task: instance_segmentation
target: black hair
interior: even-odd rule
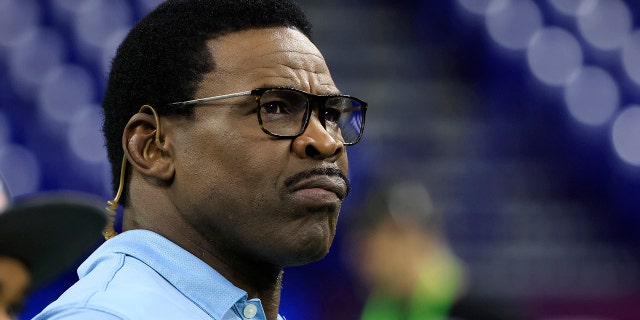
[[[193,108],[169,108],[168,103],[192,99],[204,75],[215,70],[216,64],[206,45],[207,41],[233,32],[251,29],[274,27],[284,27],[295,28],[311,39],[311,25],[301,8],[292,0],[168,0],[160,5],[136,24],[119,47],[113,61],[102,106],[104,114],[103,128],[109,160],[112,168],[114,194],[118,187],[121,164],[124,155],[122,147],[122,133],[129,119],[145,104],[153,106],[160,115],[172,114],[193,115]],[[120,202],[126,203],[126,182]]]

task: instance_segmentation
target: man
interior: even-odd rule
[[[8,190],[0,177],[0,320],[10,319],[17,314],[30,289],[42,287],[52,281],[59,274],[74,263],[98,240],[107,218],[105,212],[95,199],[82,194],[60,193],[41,194],[12,203]]]
[[[293,1],[171,0],[162,4],[138,23],[121,44],[114,60],[103,104],[105,115],[104,129],[115,182],[121,182],[111,207],[123,206],[123,232],[107,241],[79,267],[80,280],[36,318],[49,319],[282,319],[278,312],[283,267],[308,263],[326,255],[333,240],[340,206],[349,191],[346,146],[357,143],[361,137],[367,105],[361,100],[341,95],[333,81],[322,55],[309,39],[310,27],[302,10]],[[116,233],[107,229],[106,236],[111,237]]]

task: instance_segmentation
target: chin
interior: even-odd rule
[[[292,266],[301,265],[316,261],[325,257],[329,251],[336,233],[338,213],[336,208],[329,210],[325,209],[310,213],[308,212],[297,219],[295,223],[289,225],[280,232],[282,237],[279,242],[287,245],[281,248],[287,252],[282,252],[286,258],[279,260],[286,262],[285,266]]]
[[[326,250],[308,251],[302,252],[288,263],[287,262],[286,266],[298,266],[303,265],[320,260],[326,256],[329,252],[328,247]]]
[[[329,252],[335,232],[328,234],[323,232],[320,237],[317,233],[307,233],[306,237],[299,239],[294,243],[294,247],[290,249],[294,253],[289,256],[292,257],[287,265],[292,266],[301,265],[317,261],[325,257]]]

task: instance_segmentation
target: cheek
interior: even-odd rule
[[[206,206],[211,210],[218,208],[242,212],[259,211],[259,207],[264,204],[266,199],[277,197],[276,187],[287,164],[288,149],[284,140],[282,144],[270,142],[267,135],[242,134],[238,128],[224,128],[228,131],[222,130],[209,131],[205,133],[197,132],[191,137],[192,142],[180,148],[176,165],[176,181],[181,187],[181,191],[175,195],[188,197],[184,202],[195,204],[209,202]]]
[[[250,159],[250,151],[239,132],[239,128],[232,128],[223,124],[224,118],[219,121],[209,120],[210,121],[196,120],[193,127],[178,135],[175,142],[176,153],[175,158],[177,173],[186,175],[192,183],[197,183],[225,175],[225,171],[241,174],[246,167],[242,164],[247,164]]]
[[[340,169],[348,176],[349,171],[348,162],[348,153],[345,151],[343,155],[337,160],[337,164],[339,168]]]

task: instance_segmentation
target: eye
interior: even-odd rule
[[[325,111],[325,121],[338,122],[342,114],[342,109],[340,108],[330,107],[332,108],[326,108]]]
[[[338,122],[345,110],[349,110],[347,108],[351,105],[351,101],[343,97],[330,97],[325,103],[325,117],[326,121],[334,122]]]
[[[270,114],[291,114],[293,110],[292,109],[288,104],[282,101],[272,101],[270,102],[264,103],[261,105],[261,109],[263,113]]]

